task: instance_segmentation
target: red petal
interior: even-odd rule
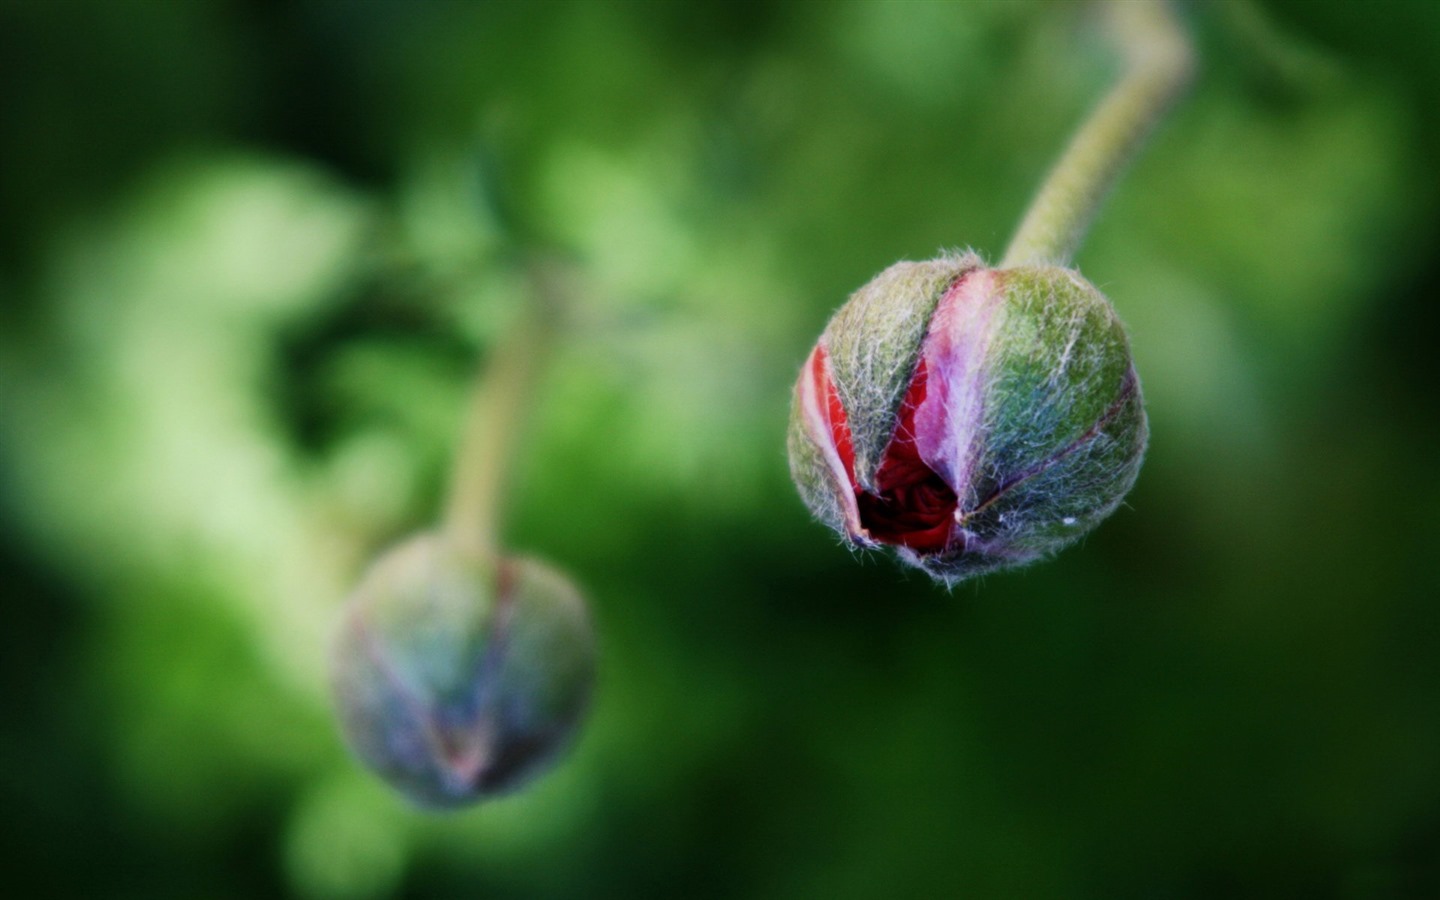
[[[828,371],[828,355],[824,346],[817,346],[811,358],[810,375],[814,381],[815,395],[823,399],[823,413],[830,430],[833,444],[842,463],[849,483],[853,489],[856,483],[854,472],[854,455],[848,418],[840,399],[834,382]]]
[[[956,494],[943,478],[921,460],[915,441],[915,414],[926,397],[927,369],[922,358],[902,402],[895,433],[886,449],[875,478],[878,493],[856,492],[861,522],[876,540],[905,546],[922,553],[943,551],[949,542],[957,503]]]

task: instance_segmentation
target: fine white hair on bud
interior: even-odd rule
[[[346,740],[358,758],[413,802],[426,807],[455,807],[516,788],[548,766],[571,741],[587,709],[595,676],[595,640],[584,602],[568,579],[541,563],[527,559],[475,557],[458,552],[442,535],[422,534],[387,552],[372,566],[349,601],[332,660],[332,687]]]
[[[1106,297],[1072,270],[1049,266],[990,269],[973,253],[892,265],[855,293],[835,314],[802,369],[795,391],[788,442],[791,468],[800,495],[815,515],[857,547],[889,546],[905,561],[948,583],[1048,556],[1089,531],[1116,508],[1137,478],[1148,435],[1140,389],[1124,330]]]

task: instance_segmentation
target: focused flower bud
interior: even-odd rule
[[[421,535],[388,552],[372,567],[349,602],[333,660],[333,687],[345,736],[358,758],[416,803],[433,807],[458,806],[517,786],[546,766],[569,742],[587,708],[595,673],[594,637],[583,600],[567,579],[544,565],[526,559],[474,560],[456,551],[441,535]]]
[[[1123,329],[1105,296],[1074,272],[1057,267],[987,268],[972,254],[917,263],[897,262],[863,287],[835,314],[806,363],[796,387],[788,441],[792,473],[803,499],[815,515],[858,547],[891,546],[905,560],[946,583],[1044,557],[1085,534],[1116,507],[1136,480],[1148,435],[1141,394]]]

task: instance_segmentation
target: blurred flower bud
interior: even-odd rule
[[[859,547],[893,546],[902,559],[951,584],[973,575],[1030,562],[1058,550],[1095,526],[1119,504],[1136,479],[1148,436],[1139,385],[1123,329],[1105,296],[1071,270],[1041,265],[996,271],[969,253],[920,263],[897,262],[863,287],[835,314],[803,369],[796,388],[788,441],[792,474],[804,501],[818,518]]]
[[[433,807],[457,806],[516,787],[543,769],[569,742],[587,708],[595,673],[594,637],[583,600],[567,579],[545,565],[526,559],[473,559],[456,551],[442,536],[425,534],[392,549],[375,563],[349,601],[333,660],[333,688],[347,742],[362,761],[416,803]]]

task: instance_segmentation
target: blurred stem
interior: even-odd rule
[[[1118,81],[1078,130],[1032,202],[1002,260],[1000,267],[1045,263],[1068,265],[1106,195],[1135,151],[1189,81],[1193,68],[1193,50],[1188,36],[1176,18],[1168,0],[1109,0],[1102,9],[1109,30],[1120,49],[1126,66]]]
[[[445,521],[446,534],[461,551],[476,556],[498,554],[503,508],[513,461],[544,365],[563,315],[558,271],[550,263],[539,262],[529,265],[530,296],[521,315],[493,353],[473,386],[460,447],[455,460]]]

